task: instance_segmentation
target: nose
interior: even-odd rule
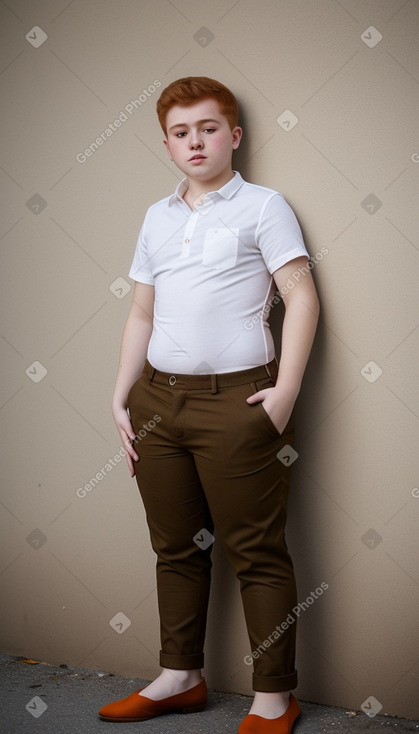
[[[201,137],[198,131],[192,129],[191,134],[190,141],[190,145],[191,149],[199,149],[203,147],[203,142]]]

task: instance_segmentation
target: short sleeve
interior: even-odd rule
[[[151,285],[154,285],[154,278],[151,271],[150,264],[150,259],[148,253],[145,232],[145,220],[139,234],[132,264],[129,273],[129,277],[138,282]]]
[[[256,240],[268,269],[271,274],[292,259],[303,256],[309,257],[298,221],[292,209],[281,194],[276,192],[269,197],[262,210],[256,232]]]

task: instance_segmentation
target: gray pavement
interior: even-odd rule
[[[146,684],[146,680],[120,677],[104,672],[41,663],[35,664],[24,663],[22,658],[0,654],[0,734],[62,734],[173,734],[236,734],[240,723],[247,714],[251,704],[250,697],[210,691],[207,708],[204,712],[186,715],[170,714],[144,722],[132,723],[115,723],[102,721],[96,712],[104,704],[124,697]],[[341,708],[320,705],[300,700],[302,712],[293,729],[293,734],[314,734],[340,732],[367,732],[371,734],[391,730],[399,732],[419,732],[419,722],[380,715],[371,718],[361,711],[347,711]]]

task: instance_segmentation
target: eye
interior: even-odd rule
[[[186,135],[186,132],[182,132],[184,131],[176,133],[176,137],[184,137],[182,136]]]
[[[216,132],[216,129],[212,128],[207,128],[203,131],[206,132],[211,133]]]

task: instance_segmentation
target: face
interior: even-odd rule
[[[231,163],[232,151],[237,148],[240,142],[242,131],[240,127],[236,127],[231,131],[228,121],[221,113],[217,102],[213,99],[207,99],[187,107],[183,106],[175,106],[170,109],[166,117],[167,137],[164,141],[169,157],[182,172],[190,178],[204,182],[214,180],[231,170]]]

